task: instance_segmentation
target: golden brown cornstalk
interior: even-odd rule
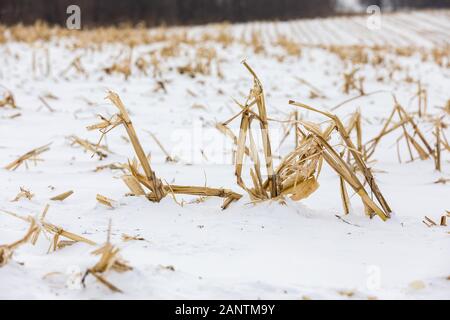
[[[417,83],[417,91],[416,96],[418,100],[418,113],[419,117],[421,117],[427,113],[427,107],[428,101],[427,94],[427,90],[423,88],[422,83],[420,80]]]
[[[317,180],[323,159],[321,145],[314,141],[312,134],[306,135],[297,125],[303,122],[298,120],[298,114],[294,113],[287,121],[294,123],[287,128],[295,128],[296,148],[283,159],[275,171],[273,170],[272,155],[268,125],[268,120],[262,85],[253,70],[244,62],[246,67],[254,77],[254,85],[244,106],[238,103],[242,110],[229,120],[216,126],[218,129],[233,140],[237,146],[235,164],[235,173],[238,185],[246,191],[254,202],[262,201],[286,196],[290,196],[293,200],[298,201],[308,197],[319,188]],[[251,128],[252,121],[259,121],[262,134],[264,157],[268,178],[263,181],[261,171],[261,163]],[[254,164],[249,173],[254,187],[247,187],[242,177],[244,157],[246,154]],[[226,125],[241,115],[241,120],[239,136],[235,136]],[[323,135],[327,140],[335,126],[331,125],[324,131]],[[256,104],[258,111],[251,110]],[[321,129],[317,125],[317,130]]]
[[[9,106],[14,109],[17,108],[13,94],[8,90],[4,95],[3,98],[0,98],[0,108],[3,107]]]
[[[444,216],[441,216],[440,226],[447,226],[447,216],[443,215]]]
[[[86,139],[82,139],[74,135],[73,135],[68,138],[71,140],[71,145],[78,145],[85,149],[87,151],[92,153],[92,155],[96,154],[99,158],[99,160],[103,160],[102,159],[107,157],[108,156],[107,152],[110,152],[108,148],[105,146],[97,145],[93,143]]]
[[[135,130],[129,117],[128,113],[119,96],[115,92],[110,91],[107,97],[119,110],[119,116],[127,132],[136,154],[144,171],[146,177],[149,184],[148,185],[154,197],[155,201],[159,202],[164,196],[161,180],[157,178],[155,173],[152,169],[140,143]]]
[[[435,157],[434,155],[435,161],[435,167],[437,171],[441,171],[442,167],[441,162],[441,127],[442,127],[440,118],[438,119],[435,126],[435,135],[436,139],[435,150]]]
[[[130,162],[123,168],[131,174],[125,174],[122,178],[124,182],[128,187],[133,195],[144,195],[151,201],[158,202],[168,194],[182,194],[208,196],[215,196],[225,198],[222,208],[226,209],[231,202],[239,200],[242,196],[229,190],[204,187],[190,186],[180,186],[164,185],[152,169],[148,159],[140,143],[127,111],[121,100],[117,94],[110,91],[107,97],[118,109],[120,113],[109,119],[101,117],[102,122],[88,127],[88,130],[98,129],[102,134],[99,143],[105,134],[119,125],[123,125],[127,132],[141,167],[143,168],[144,174],[140,174],[138,162],[134,161]],[[150,193],[145,192],[144,187],[150,191]]]
[[[364,82],[364,78],[362,77],[356,78],[356,74],[359,70],[357,67],[350,72],[348,73],[344,73],[344,82],[343,91],[345,94],[349,94],[352,89],[356,90],[359,92],[360,96],[364,96],[365,94],[363,83]]]
[[[347,189],[345,179],[340,175],[339,174],[340,189],[341,199],[343,206],[345,216],[346,215],[350,213],[351,206],[350,201],[350,200]],[[344,156],[345,152],[346,151],[344,151],[340,153],[341,158]]]
[[[291,39],[290,39],[285,36],[281,34],[279,34],[274,44],[279,46],[283,48],[287,54],[292,56],[299,57],[301,56],[302,52],[300,44]]]
[[[267,173],[269,181],[269,187],[270,193],[272,198],[279,196],[278,184],[276,180],[276,176],[273,169],[273,162],[268,123],[265,101],[264,93],[262,85],[259,79],[253,69],[248,65],[246,61],[242,61],[244,65],[253,76],[254,78],[254,87],[251,91],[250,95],[256,102],[258,109],[258,118],[260,125],[262,136],[264,153]]]
[[[230,129],[225,125],[221,123],[217,123],[215,127],[222,133],[226,136],[230,138],[237,147],[238,143],[238,140],[234,133],[233,133],[231,129]],[[247,156],[249,156],[249,150],[246,146],[244,151]]]
[[[100,255],[101,257],[100,261],[96,265],[90,269],[92,272],[96,272],[103,273],[111,269],[119,272],[123,272],[128,271],[133,269],[129,266],[118,256],[119,248],[114,247],[109,241],[104,246],[98,249],[93,252],[94,255]]]
[[[335,149],[331,146],[328,143],[321,133],[314,127],[309,125],[304,124],[306,129],[313,134],[316,142],[322,146],[323,150],[323,157],[327,162],[354,190],[362,199],[367,208],[379,215],[384,220],[389,218],[392,211],[380,191],[371,171],[367,166],[357,148],[351,140],[347,131],[340,120],[337,116],[311,107],[295,101],[290,101],[289,104],[322,114],[332,120],[337,130],[354,160],[358,169],[364,176],[367,183],[381,206],[380,209],[370,197],[365,189],[363,184],[358,178],[354,172]]]
[[[106,207],[112,208],[114,207],[113,204],[115,201],[102,195],[98,194],[96,196],[96,200],[103,205],[108,206]]]
[[[82,64],[81,61],[82,56],[78,56],[72,61],[66,69],[62,71],[60,75],[64,77],[72,68],[79,74],[83,75],[87,77],[88,75],[88,74]]]
[[[100,260],[92,267],[87,270],[84,275],[82,279],[82,284],[85,285],[85,280],[88,275],[91,274],[101,283],[108,287],[111,291],[122,293],[122,291],[105,279],[102,275],[106,273],[111,270],[113,270],[120,273],[132,270],[133,268],[128,265],[126,261],[122,260],[119,254],[120,249],[112,245],[110,241],[111,227],[111,221],[108,229],[107,242],[101,247],[93,252],[91,253],[94,255],[100,255]]]
[[[279,187],[273,167],[273,160],[270,140],[268,120],[263,88],[259,79],[251,67],[243,60],[244,65],[254,78],[254,85],[251,90],[245,106],[239,105],[242,109],[237,115],[217,127],[222,132],[233,139],[237,146],[235,162],[235,173],[238,185],[247,191],[247,192],[253,200],[261,200],[278,197],[280,193]],[[256,119],[259,122],[262,135],[263,151],[268,181],[264,187],[263,183],[258,152],[251,130],[251,122]],[[250,189],[245,184],[242,178],[242,172],[245,153],[249,156],[255,166],[250,171],[254,187]],[[237,137],[225,126],[231,121],[237,118],[241,114],[241,122],[239,136]],[[255,105],[258,109],[257,113],[250,109]],[[248,136],[249,146],[245,144]]]
[[[423,221],[422,222],[429,227],[437,226],[437,223],[433,221],[433,220],[426,216],[425,216]]]
[[[131,73],[131,59],[127,58],[110,66],[103,69],[106,74],[111,75],[111,74],[116,73],[123,74],[126,81],[130,77]]]
[[[26,199],[31,200],[34,196],[34,195],[31,191],[27,190],[23,187],[20,187],[20,191],[13,200],[10,201],[12,202],[16,202],[20,200],[22,198],[28,198]]]
[[[71,195],[75,192],[71,190],[66,192],[65,192],[61,194],[55,196],[51,198],[50,199],[50,200],[55,201],[62,201],[71,196]]]
[[[193,195],[205,197],[218,197],[225,198],[224,202],[221,209],[226,209],[232,202],[237,201],[243,196],[228,189],[216,188],[203,187],[195,186],[186,186],[168,185],[163,187],[167,193],[182,194]]]
[[[165,195],[170,194],[183,194],[201,196],[213,196],[217,197],[226,198],[222,206],[222,209],[226,209],[229,205],[231,203],[240,199],[243,196],[239,194],[227,189],[207,188],[209,187],[189,186],[164,185],[163,184],[163,188]],[[140,174],[137,170],[136,166],[129,162],[129,169],[132,174],[130,175],[125,175],[123,178],[124,182],[126,183],[130,190],[134,195],[144,195],[145,193],[141,186],[148,186],[148,181],[144,175]],[[152,201],[155,200],[151,198],[152,194],[145,195]]]
[[[37,241],[40,234],[43,231],[53,234],[53,240],[50,246],[49,251],[59,248],[59,239],[61,236],[75,242],[83,242],[91,245],[95,245],[96,243],[88,239],[67,231],[60,227],[50,223],[44,220],[49,208],[49,205],[47,205],[37,222],[39,222],[38,227],[32,234],[31,243],[34,245]],[[34,220],[34,218],[30,216],[24,217],[14,213],[0,209],[0,211],[9,215],[20,219],[26,222],[32,223]]]
[[[445,107],[442,108],[444,111],[445,112],[449,115],[450,115],[450,99],[448,99],[446,104]]]
[[[37,231],[39,227],[36,224],[35,220],[31,218],[30,221],[30,226],[23,238],[8,245],[0,245],[0,267],[6,265],[11,258],[15,249],[24,244],[30,241],[32,237]]]
[[[363,149],[362,138],[361,117],[361,113],[359,110],[355,112],[350,120],[348,125],[346,129],[349,135],[354,130],[356,131],[357,149],[362,155]]]
[[[427,141],[425,137],[414,120],[412,115],[408,114],[402,106],[398,102],[395,96],[393,97],[395,105],[391,113],[383,126],[381,131],[377,136],[366,143],[365,146],[364,151],[366,159],[369,159],[374,153],[377,146],[383,137],[401,128],[403,133],[401,137],[405,139],[411,162],[414,161],[413,149],[416,151],[420,159],[425,160],[431,157],[436,158],[435,152],[431,146]],[[394,124],[394,116],[397,114],[399,121]],[[412,128],[413,134],[408,133],[408,124],[411,130]]]
[[[290,195],[295,202],[306,198],[318,189],[319,185],[317,179],[320,172],[321,164],[323,159],[321,146],[314,139],[313,135],[306,135],[298,144],[294,151],[287,155],[276,169],[276,173],[282,195]],[[329,125],[322,134],[325,139],[328,139],[335,126]],[[316,130],[320,131],[319,127],[315,126]]]
[[[27,162],[28,160],[32,160],[36,163],[38,161],[37,156],[51,149],[48,147],[52,144],[50,143],[46,145],[32,150],[28,152],[21,156],[17,159],[6,166],[5,167],[6,170],[16,170],[23,162],[27,167]]]

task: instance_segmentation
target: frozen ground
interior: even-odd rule
[[[91,253],[95,248],[81,242],[47,254],[49,241],[42,235],[36,245],[26,244],[16,250],[11,261],[0,269],[0,298],[11,299],[110,299],[228,298],[249,299],[345,299],[349,298],[368,299],[450,299],[450,247],[448,227],[427,227],[422,222],[425,215],[436,221],[450,209],[449,185],[433,183],[440,178],[450,179],[449,152],[443,154],[442,172],[435,171],[433,160],[407,162],[407,149],[401,148],[403,163],[398,162],[395,144],[399,132],[382,140],[372,164],[380,188],[395,212],[392,220],[368,219],[358,198],[352,197],[353,212],[345,217],[342,212],[338,178],[326,165],[319,180],[321,188],[309,198],[300,202],[250,204],[247,196],[221,211],[221,199],[211,198],[197,204],[194,197],[177,196],[178,202],[185,201],[182,207],[169,196],[155,204],[143,198],[126,196],[128,190],[120,179],[121,171],[106,169],[95,172],[96,167],[133,158],[131,145],[123,138],[125,131],[119,128],[108,134],[107,141],[111,154],[101,161],[71,144],[67,137],[73,135],[96,142],[100,135],[85,128],[97,121],[96,114],[111,115],[116,111],[104,98],[108,89],[116,91],[127,106],[145,150],[151,153],[152,165],[159,177],[170,183],[228,188],[246,194],[236,185],[232,163],[232,145],[213,125],[228,119],[240,110],[231,98],[243,101],[252,85],[252,78],[239,62],[245,58],[258,74],[266,91],[269,117],[284,121],[293,109],[287,101],[293,99],[327,110],[355,94],[342,94],[342,74],[349,69],[337,56],[324,49],[304,46],[301,57],[288,56],[279,60],[280,48],[268,46],[266,54],[255,54],[250,47],[238,44],[223,48],[214,43],[203,44],[217,49],[223,77],[198,75],[194,78],[177,73],[176,68],[189,60],[187,56],[169,58],[161,63],[167,93],[157,89],[156,80],[135,70],[127,81],[122,75],[106,75],[101,68],[109,66],[124,48],[119,45],[106,45],[100,50],[78,49],[73,53],[55,40],[51,43],[30,45],[11,41],[0,45],[0,83],[13,92],[19,109],[0,108],[0,166],[4,166],[29,150],[52,142],[51,149],[40,156],[42,161],[10,171],[0,169],[0,208],[25,216],[39,214],[48,202],[51,206],[45,220],[99,243],[106,241],[108,222],[112,221],[111,242],[121,248],[121,255],[134,269],[125,273],[110,272],[105,277],[124,292],[115,294],[89,276],[85,288],[79,287],[79,275],[98,261]],[[231,27],[234,33],[248,33],[256,26],[265,35],[282,33],[303,43],[315,44],[304,37],[313,35],[325,44],[333,44],[339,37],[344,44],[356,44],[358,36],[375,44],[382,38],[389,44],[404,41],[404,46],[416,39],[418,47],[433,48],[448,45],[448,11],[433,13],[415,13],[387,16],[388,25],[381,38],[368,32],[361,24],[363,18],[316,20],[301,22],[239,25]],[[428,92],[429,114],[438,114],[449,99],[450,77],[449,69],[426,60],[418,53],[409,57],[385,56],[389,67],[362,65],[366,92],[385,90],[395,93],[400,103],[409,111],[417,110],[417,101],[410,101],[417,89],[415,84],[403,80],[408,76],[422,81]],[[393,106],[391,94],[384,92],[356,100],[335,111],[345,120],[359,107],[363,116],[363,140],[368,141],[377,134]],[[23,236],[28,227],[23,221],[0,213],[0,244],[12,243]],[[432,36],[420,36],[404,26],[406,20],[425,17],[420,23],[433,29]],[[64,77],[60,74],[79,55],[88,77],[69,69]],[[165,163],[165,156],[147,132],[153,132],[178,163]],[[310,89],[297,79],[305,79],[326,94],[326,98],[310,98]],[[273,148],[277,149],[282,132],[280,123],[271,122]],[[32,198],[11,202],[19,191],[22,186],[36,195]],[[136,46],[133,56],[138,58],[161,44]],[[96,193],[115,200],[113,210],[96,202]],[[283,155],[293,149],[292,134],[275,154]],[[62,202],[49,201],[51,197],[72,189],[74,194]],[[301,112],[305,120],[320,121],[325,119],[311,113]],[[391,80],[386,76],[395,62],[400,68]],[[49,51],[51,71],[45,75],[46,47]],[[122,234],[138,236],[144,240],[122,241]],[[431,127],[424,122],[421,127],[431,140]],[[55,98],[44,98],[53,110],[46,107],[38,97],[47,97],[50,92]],[[194,35],[209,27],[196,27],[190,30]],[[183,44],[183,50],[189,54],[193,49]],[[36,59],[33,71],[33,51]]]

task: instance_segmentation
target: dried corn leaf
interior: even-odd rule
[[[10,201],[12,202],[16,202],[20,200],[22,198],[27,198],[25,199],[31,200],[34,196],[34,194],[22,187],[20,187],[20,191],[13,200]]]
[[[312,177],[294,186],[290,189],[283,191],[283,194],[288,193],[292,194],[291,199],[295,201],[299,201],[307,198],[319,188],[319,184],[316,180],[314,176],[312,176]]]
[[[145,195],[145,192],[141,186],[141,185],[137,179],[132,175],[126,175],[122,176],[122,179],[126,185],[127,185],[130,190],[132,194],[138,196]]]
[[[50,199],[50,200],[57,201],[62,201],[69,197],[70,196],[75,192],[71,190],[66,192],[65,192],[55,196],[51,198]]]
[[[11,258],[15,249],[24,244],[30,241],[32,237],[38,229],[39,228],[36,224],[35,220],[34,219],[30,219],[30,226],[24,237],[19,240],[14,242],[14,243],[7,245],[0,245],[0,267],[6,265]]]
[[[103,205],[107,206],[108,207],[112,208],[114,207],[113,205],[115,201],[104,196],[99,194],[96,195],[96,200]]]
[[[32,150],[28,152],[21,156],[17,159],[6,166],[5,167],[6,170],[16,170],[22,163],[26,163],[27,160],[32,160],[37,161],[37,156],[51,149],[48,147],[52,144],[50,143],[46,145]]]

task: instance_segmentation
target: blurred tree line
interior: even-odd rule
[[[83,25],[97,25],[114,24],[124,22],[145,22],[148,26],[164,24],[191,24],[222,21],[239,22],[254,20],[281,19],[289,19],[303,17],[324,16],[333,13],[335,0],[323,0],[319,1],[309,0],[199,0],[0,0],[0,23],[14,23],[18,22],[31,23],[37,20],[43,20],[50,23],[63,24],[67,20],[66,7],[72,4],[80,5]]]
[[[359,0],[364,5],[370,5],[374,4],[380,6],[381,8],[385,8],[395,10],[411,8],[446,8],[450,7],[450,0]]]
[[[261,20],[278,19],[283,20],[306,17],[317,17],[335,14],[336,3],[340,0],[208,0],[0,0],[0,23],[9,24],[21,22],[28,24],[40,19],[53,24],[64,24],[67,18],[66,8],[73,3],[81,7],[83,25],[105,25],[126,22],[136,23],[143,22],[149,26],[165,24],[171,25],[176,24],[194,24],[225,21],[240,22],[255,20]],[[449,6],[450,0],[387,0],[392,2],[394,7],[415,6],[421,7],[430,6]],[[381,1],[360,0],[364,3],[374,4],[387,2]]]

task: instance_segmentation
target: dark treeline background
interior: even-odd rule
[[[374,4],[380,6],[380,7],[394,10],[398,10],[404,8],[446,8],[450,7],[450,0],[360,0],[359,2],[364,5],[370,5]]]
[[[149,26],[165,24],[169,25],[178,24],[195,24],[226,21],[233,22],[240,22],[256,20],[267,20],[276,19],[283,20],[306,17],[317,17],[331,15],[336,13],[337,4],[343,0],[0,0],[0,23],[5,24],[23,23],[28,24],[33,23],[38,20],[42,20],[52,24],[64,24],[67,18],[66,9],[71,4],[79,5],[82,13],[82,25],[87,26],[117,24],[125,22],[135,23],[142,22]],[[395,9],[407,7],[450,7],[450,0],[359,0],[363,4],[376,4]]]

